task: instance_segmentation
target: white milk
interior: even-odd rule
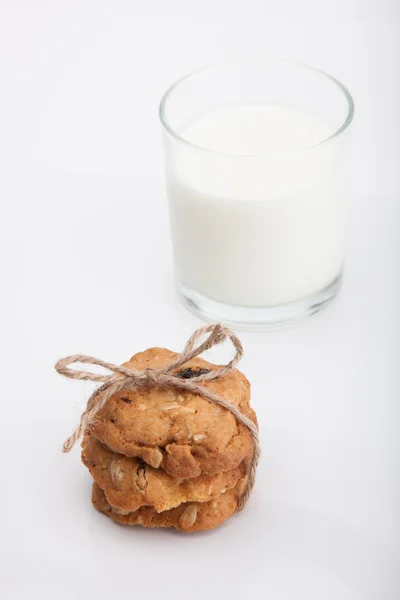
[[[178,278],[187,287],[215,300],[229,304],[258,307],[280,305],[301,299],[323,290],[340,274],[343,262],[342,217],[342,196],[337,162],[338,150],[337,140],[328,140],[323,145],[314,146],[334,133],[334,127],[308,112],[282,105],[259,104],[226,108],[209,112],[188,125],[179,135],[194,145],[216,152],[205,152],[183,143],[172,153],[167,166],[168,189],[174,252]]]

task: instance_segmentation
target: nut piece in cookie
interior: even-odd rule
[[[140,458],[155,468],[162,468],[174,478],[194,478],[204,474],[210,475],[234,469],[251,453],[253,445],[251,435],[245,426],[237,423],[235,417],[227,410],[194,394],[178,388],[174,390],[155,387],[150,389],[133,391],[123,390],[112,396],[96,415],[96,420],[86,431],[101,441],[115,452],[128,456]],[[236,405],[241,411],[256,423],[255,412],[249,407],[250,385],[245,376],[236,369],[232,369],[219,379],[198,383],[214,393]],[[179,356],[164,348],[151,348],[132,357],[124,366],[141,370],[148,368],[164,368]],[[219,367],[200,358],[194,358],[178,371],[183,378],[194,378],[193,374],[214,370]]]

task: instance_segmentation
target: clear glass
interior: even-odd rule
[[[168,90],[161,101],[160,114],[164,135],[165,160],[174,260],[178,291],[185,304],[205,320],[222,321],[236,327],[255,329],[280,327],[319,311],[335,297],[341,285],[344,260],[344,222],[346,191],[346,154],[350,124],[354,113],[352,98],[345,87],[329,75],[306,66],[286,62],[268,61],[261,64],[238,64],[207,67],[184,77]]]

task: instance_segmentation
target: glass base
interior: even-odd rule
[[[208,322],[221,322],[236,329],[251,330],[272,330],[289,326],[319,312],[330,304],[339,292],[343,276],[342,271],[327,287],[313,295],[295,302],[283,305],[266,307],[244,307],[222,303],[206,297],[193,290],[189,289],[178,281],[178,292],[185,306],[197,316]]]

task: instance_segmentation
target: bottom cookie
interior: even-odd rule
[[[212,529],[223,523],[236,511],[239,497],[243,486],[240,484],[240,492],[234,489],[221,494],[213,500],[201,503],[197,502],[184,503],[173,509],[158,513],[151,507],[143,506],[134,512],[122,511],[113,507],[109,504],[103,490],[94,482],[92,490],[92,502],[96,509],[106,514],[114,521],[122,524],[135,525],[140,525],[147,528],[164,527],[172,527],[180,531],[189,532],[194,532]]]

